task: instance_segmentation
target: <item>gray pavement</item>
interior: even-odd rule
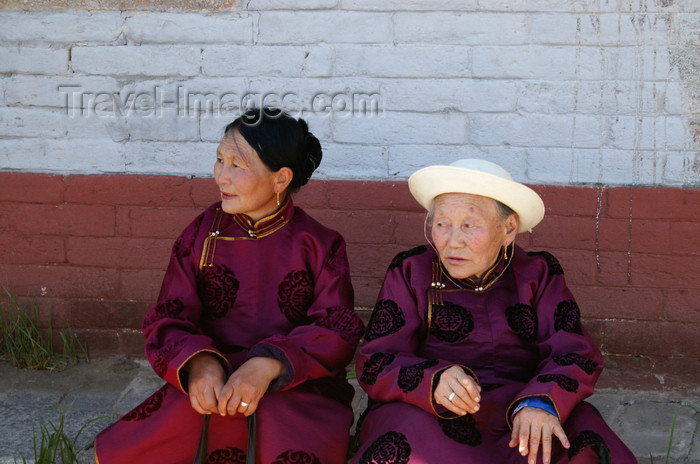
[[[38,437],[41,424],[57,424],[63,410],[65,434],[72,438],[84,426],[77,442],[82,451],[79,457],[80,464],[94,463],[92,441],[99,431],[138,404],[158,388],[163,382],[152,371],[145,360],[120,357],[109,357],[73,366],[61,372],[37,371],[15,369],[6,362],[0,360],[0,464],[22,463],[22,457],[29,463],[34,463],[33,435]],[[700,410],[700,391],[685,391],[681,394],[670,392],[619,390],[599,389],[590,400],[601,412],[611,426],[635,453],[641,463],[665,463],[672,423],[677,416],[669,463],[678,464],[700,464]],[[355,404],[356,411],[363,407],[366,400],[362,395],[356,395]]]

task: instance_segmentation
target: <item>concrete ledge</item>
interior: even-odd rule
[[[32,430],[48,420],[56,421],[62,407],[65,411],[65,431],[71,437],[87,422],[94,418],[100,418],[86,427],[78,443],[80,447],[88,447],[80,455],[79,464],[90,464],[94,462],[91,443],[98,432],[145,399],[162,385],[162,380],[155,375],[145,360],[122,357],[109,357],[70,367],[62,372],[17,370],[4,361],[0,361],[0,429],[4,431],[0,437],[0,464],[14,464],[14,458],[32,457]],[[677,413],[671,459],[674,464],[690,464],[700,462],[700,439],[698,435],[700,416],[700,390],[696,390],[655,392],[625,389],[601,388],[588,400],[598,408],[605,419],[634,452],[641,464],[649,464],[651,455],[656,462],[664,462],[672,423]],[[357,418],[366,405],[366,396],[353,381],[357,394],[352,403]]]

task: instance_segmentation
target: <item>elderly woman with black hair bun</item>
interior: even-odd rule
[[[166,381],[165,386],[96,437],[95,452],[99,464],[131,464],[192,463],[198,448],[204,415],[211,415],[207,446],[201,463],[246,463],[249,433],[246,417],[254,413],[257,418],[256,463],[344,463],[353,416],[351,402],[354,391],[345,378],[345,367],[350,363],[364,327],[355,313],[345,242],[340,234],[321,225],[293,204],[291,193],[306,184],[323,157],[319,141],[310,133],[305,122],[273,109],[253,109],[228,125],[215,157],[214,178],[222,198],[194,219],[175,242],[157,303],[150,309],[142,325],[146,339],[146,355],[156,373]]]
[[[429,211],[426,220],[428,244],[399,254],[390,264],[356,361],[359,384],[369,395],[369,404],[358,426],[358,449],[351,463],[519,464],[552,463],[637,463],[631,452],[584,399],[591,395],[604,363],[601,354],[581,322],[579,309],[565,282],[562,267],[548,252],[526,252],[514,243],[517,234],[536,226],[544,216],[544,203],[533,190],[517,182],[501,167],[483,160],[461,160],[448,166],[432,166],[419,170],[409,178],[409,189],[418,202]]]

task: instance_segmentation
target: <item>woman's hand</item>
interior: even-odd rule
[[[552,435],[556,436],[560,441],[564,447],[568,449],[570,445],[565,433],[557,417],[546,411],[539,408],[525,406],[513,417],[513,428],[509,445],[512,448],[519,446],[519,453],[524,456],[528,455],[528,464],[535,464],[540,443],[542,443],[543,464],[548,464],[551,460],[551,455]]]
[[[218,413],[218,398],[220,390],[224,386],[225,372],[223,367],[217,357],[211,353],[207,352],[203,352],[196,355],[189,360],[185,366],[189,378],[188,383],[188,391],[191,405],[195,410],[201,414],[205,414]]]
[[[442,372],[438,385],[433,393],[435,403],[441,404],[451,411],[461,416],[470,413],[474,413],[479,410],[480,394],[481,388],[471,376],[467,375],[460,366],[453,366]]]
[[[222,415],[233,415],[238,412],[248,416],[254,413],[258,406],[260,400],[268,389],[269,385],[273,380],[282,376],[286,373],[285,365],[280,361],[272,358],[262,357],[253,357],[240,366],[229,378],[218,394],[218,413]]]

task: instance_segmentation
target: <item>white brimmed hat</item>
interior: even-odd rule
[[[497,200],[509,207],[517,213],[519,218],[519,227],[518,232],[523,232],[536,226],[544,216],[544,203],[537,193],[528,187],[515,181],[509,173],[497,164],[488,161],[476,159],[462,159],[448,165],[436,165],[420,169],[410,176],[408,183],[413,197],[428,211],[432,202],[438,195],[449,193],[461,193],[484,196]]]

